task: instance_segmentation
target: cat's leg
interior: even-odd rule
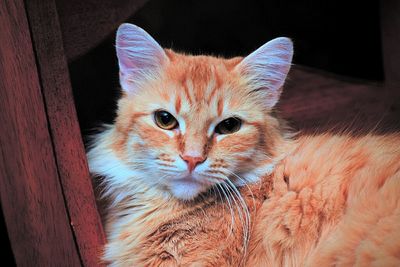
[[[334,193],[328,196],[321,192],[325,192],[322,186],[305,187],[297,191],[291,190],[284,178],[283,171],[278,169],[273,178],[273,190],[270,196],[263,204],[257,216],[255,230],[253,236],[252,252],[249,258],[247,266],[303,266],[307,258],[313,250],[319,240],[325,239],[334,226],[338,219],[334,214],[342,214],[344,199],[337,198]]]
[[[347,209],[345,214],[335,230],[330,235],[328,239],[320,243],[308,261],[306,266],[400,266],[400,172],[397,172],[394,176],[390,177],[379,189],[374,192],[366,192],[360,195],[356,202],[350,205]]]

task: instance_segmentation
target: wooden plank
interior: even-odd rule
[[[26,2],[28,15],[39,71],[53,143],[60,178],[71,222],[82,261],[85,266],[95,266],[100,264],[100,254],[105,242],[105,237],[97,208],[90,175],[87,166],[86,157],[74,104],[67,63],[65,58],[61,34],[55,2],[51,1],[30,0]]]
[[[305,132],[309,132],[313,133],[331,131],[335,132],[345,129],[357,133],[369,132],[373,130],[380,133],[397,132],[400,128],[400,93],[398,88],[392,87],[383,88],[383,84],[369,82],[331,74],[323,71],[296,65],[291,70],[285,85],[278,109],[284,117],[290,121],[292,126]]]
[[[77,266],[81,264],[71,229],[58,177],[57,170],[42,97],[24,5],[22,0],[5,0],[0,2],[0,110],[0,194],[2,207],[14,255],[18,266]]]

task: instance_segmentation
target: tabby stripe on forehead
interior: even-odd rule
[[[224,103],[224,102],[222,97],[221,96],[218,100],[217,108],[218,116],[221,116],[223,111]]]
[[[218,89],[219,88],[215,86],[211,92],[207,100],[207,103],[210,104],[212,99],[216,93]]]
[[[198,84],[194,89],[194,95],[197,102],[201,102],[199,101],[203,100],[204,96],[204,85],[202,84]]]
[[[193,102],[191,98],[187,84],[187,82],[184,82],[183,85],[184,92],[189,103],[190,104],[194,103]]]
[[[177,95],[175,101],[175,107],[176,113],[179,113],[181,108],[181,99],[180,95]]]
[[[208,95],[207,103],[210,104],[212,99],[215,95],[217,91],[221,88],[222,83],[221,78],[218,73],[215,69],[215,66],[213,66],[213,70],[212,71],[213,75],[213,79],[209,82],[213,84],[209,86],[212,87],[211,93],[210,91]]]

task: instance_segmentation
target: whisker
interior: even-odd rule
[[[157,163],[158,165],[163,166],[170,167],[174,167],[174,165],[162,163]],[[175,168],[176,168],[176,167],[175,166]]]
[[[241,204],[241,205],[246,216],[246,219],[247,227],[249,227],[250,220],[250,216],[249,213],[248,208],[245,201],[244,200],[239,191],[233,183],[229,180],[227,180],[227,182],[229,186],[235,194]]]
[[[247,254],[247,248],[249,240],[250,228],[250,216],[248,208],[243,198],[240,193],[237,189],[235,185],[226,177],[225,184],[227,189],[232,192],[232,196],[237,206],[237,208],[241,207],[243,212],[243,215],[241,211],[239,215],[241,217],[243,224],[242,223],[243,228],[244,248],[244,254]],[[240,204],[240,205],[237,204],[233,195],[233,194],[237,197]]]
[[[224,174],[224,172],[220,170],[208,170],[206,171],[205,172],[205,173],[210,174]]]
[[[217,188],[216,187],[212,187],[212,189],[218,199],[218,195],[217,197],[216,192],[218,193],[221,203],[223,204],[223,199],[221,194]],[[226,211],[225,210],[225,205],[222,205],[224,211],[224,215]]]
[[[255,198],[253,193],[250,187],[245,180],[246,179],[244,179],[232,171],[231,171],[227,169],[225,170],[229,172],[229,173],[233,175],[241,181],[242,181],[249,191],[251,195],[253,204],[253,208],[255,208],[256,207]]]
[[[179,173],[173,169],[161,168],[159,168],[159,170],[168,172],[176,174]]]
[[[225,173],[221,172],[218,172],[226,175],[223,177],[217,177],[213,176],[214,180],[208,178],[208,180],[216,182],[220,182],[222,184],[216,184],[221,188],[223,193],[228,201],[231,209],[232,209],[232,204],[234,203],[236,207],[239,217],[242,222],[243,231],[244,253],[247,254],[247,248],[249,239],[250,227],[250,216],[248,208],[243,198],[238,190],[234,184],[230,180]],[[253,199],[254,206],[255,205],[254,198]],[[249,190],[252,194],[250,187]],[[243,179],[240,176],[239,179]],[[232,198],[232,201],[229,199]],[[231,222],[234,223],[234,221]]]
[[[205,178],[209,181],[215,183],[222,183],[226,180],[224,178],[217,176],[213,176],[209,175]]]
[[[229,186],[229,184],[225,183],[224,184],[232,197],[234,202],[235,202],[236,208],[238,212],[241,223],[242,221],[243,239],[243,252],[245,256],[247,253],[247,249],[249,237],[248,215],[247,210],[243,204],[240,200],[240,197],[235,194],[231,193],[234,192]],[[237,203],[236,198],[237,196],[239,203],[240,204]]]
[[[197,208],[201,209],[202,213],[203,213],[204,217],[206,217],[209,222],[210,220],[210,218],[203,208],[204,207],[200,206]],[[200,195],[200,196],[202,199],[201,203],[202,202],[203,204],[205,201],[205,197],[204,195]]]
[[[154,183],[156,184],[160,184],[163,179],[167,177],[166,175],[160,175],[156,182]]]
[[[234,214],[231,203],[226,193],[225,192],[223,186],[222,188],[222,184],[217,184],[218,188],[220,188],[228,203],[228,206],[230,210],[231,218],[231,223],[229,232],[228,237],[233,233],[233,226],[235,221],[234,216]]]
[[[238,212],[239,217],[241,221],[244,221],[244,218],[242,212],[239,208],[239,206],[236,200],[236,197],[233,195],[231,190],[230,189],[230,188],[227,183],[223,183],[222,186],[224,186],[226,188],[226,192],[231,196],[234,203]]]

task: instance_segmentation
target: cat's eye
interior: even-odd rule
[[[229,134],[233,133],[237,131],[241,128],[241,125],[242,123],[240,119],[235,117],[231,117],[222,121],[216,126],[215,131],[216,133],[221,134]]]
[[[178,123],[174,116],[172,115],[168,112],[163,110],[159,110],[154,113],[154,118],[157,125],[159,127],[166,130],[170,130],[175,129],[178,125]]]

